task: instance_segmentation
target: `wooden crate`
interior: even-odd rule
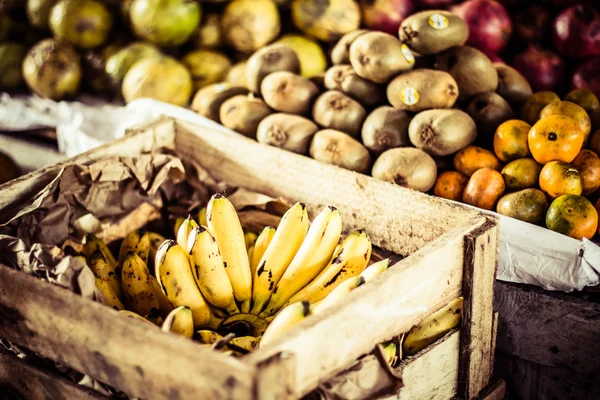
[[[406,257],[371,283],[349,293],[344,306],[305,320],[283,339],[237,360],[203,348],[193,341],[118,316],[116,311],[53,285],[0,265],[0,336],[121,390],[133,397],[148,399],[280,399],[299,398],[348,368],[360,357],[371,352],[378,343],[402,333],[458,296],[464,296],[463,324],[460,329],[406,362],[396,371],[404,383],[398,398],[424,399],[475,398],[488,383],[494,362],[495,328],[492,306],[498,239],[498,220],[461,206],[318,162],[235,135],[227,135],[166,118],[136,130],[123,138],[60,164],[40,170],[0,187],[0,208],[9,207],[33,195],[49,182],[66,163],[83,163],[113,155],[132,156],[161,147],[171,149],[205,167],[217,179],[273,196],[306,202],[313,213],[324,205],[334,205],[342,212],[346,231],[364,227],[374,244]],[[0,384],[10,381],[12,369],[5,367],[0,375]],[[444,359],[444,369],[439,368],[439,359]]]

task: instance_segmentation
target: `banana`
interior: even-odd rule
[[[391,341],[389,342],[380,344],[382,345],[383,355],[385,356],[386,360],[390,366],[394,365],[397,359],[397,346],[395,342]]]
[[[93,234],[86,234],[86,240],[83,249],[82,253],[86,258],[89,262],[91,256],[96,250],[100,250],[104,256],[107,262],[111,265],[117,266],[117,262],[112,253],[104,242],[102,241]]]
[[[139,315],[134,312],[127,310],[120,310],[119,313],[120,313],[128,318],[130,318],[142,321],[147,324],[151,325],[152,326],[157,326],[145,318]]]
[[[150,244],[147,265],[150,271],[154,271],[154,263],[157,251],[160,246],[166,239],[165,237],[157,233],[153,232],[148,232],[149,244]]]
[[[194,326],[192,313],[190,309],[186,306],[180,306],[171,311],[164,321],[161,328],[163,331],[176,333],[188,338],[192,338],[194,331]]]
[[[227,273],[233,289],[236,300],[241,303],[242,312],[246,312],[249,310],[252,297],[252,278],[245,243],[243,230],[238,216],[234,207],[230,201],[220,194],[216,194],[211,197],[207,207],[207,217],[208,227],[217,241],[225,267]]]
[[[244,236],[246,247],[246,249],[250,249],[250,247],[254,246],[255,243],[257,239],[257,234],[253,232],[247,231],[245,231]]]
[[[159,309],[159,304],[158,295],[152,285],[150,279],[150,275],[146,265],[140,257],[135,253],[131,252],[125,256],[121,273],[121,278],[124,303],[128,309],[140,315],[146,315],[153,309]]]
[[[406,337],[403,344],[403,354],[410,356],[416,354],[441,338],[451,330],[460,324],[463,304],[463,298],[458,298],[453,300],[442,309],[434,313],[412,328]]]
[[[253,253],[254,253],[254,246],[252,246],[248,249],[247,254],[248,252],[248,257],[250,264],[251,265]],[[251,268],[252,277],[254,274],[254,270],[253,272]]]
[[[342,220],[339,211],[333,207],[327,207],[320,212],[312,223],[302,245],[274,290],[269,303],[262,314],[266,316],[276,313],[291,297],[315,278],[329,262],[339,241],[342,229]]]
[[[122,294],[120,278],[116,270],[115,271],[116,265],[109,262],[102,251],[98,249],[91,254],[90,258],[89,265],[95,276],[108,284],[112,289],[118,298],[122,300]]]
[[[142,230],[137,230],[128,234],[122,241],[119,253],[118,264],[120,266],[122,266],[127,255],[132,252],[137,254],[142,260],[147,265],[149,255],[150,247],[150,243],[148,234]]]
[[[208,226],[207,219],[207,209],[208,208],[204,207],[203,208],[199,210],[198,217],[198,219],[199,225],[204,226]]]
[[[191,256],[191,265],[195,280],[202,294],[207,301],[216,307],[224,309],[230,314],[235,314],[239,312],[238,308],[236,304],[232,286],[224,266],[224,263],[216,240],[210,231],[203,226],[197,226],[189,235],[189,242],[187,246],[190,250]]]
[[[259,342],[257,338],[250,336],[243,336],[241,337],[237,337],[232,339],[227,345],[231,350],[235,350],[239,351],[238,348],[246,352],[251,352],[257,348],[258,348]]]
[[[314,313],[320,313],[327,309],[328,309],[337,304],[346,294],[365,283],[365,278],[359,275],[346,280],[341,283],[333,290],[322,300],[313,305]]]
[[[105,281],[97,277],[95,279],[96,286],[101,294],[104,301],[104,304],[108,306],[117,310],[123,310],[124,306],[110,285]]]
[[[217,322],[213,315],[207,303],[203,297],[195,281],[190,263],[190,259],[187,252],[173,240],[167,240],[160,247],[157,253],[155,262],[157,279],[163,291],[166,295],[172,305],[176,307],[183,306],[188,306],[191,310],[193,317],[195,328],[215,325]]]
[[[262,336],[260,343],[260,347],[267,345],[283,335],[282,334],[288,331],[303,320],[312,313],[310,301],[299,301],[301,302],[294,303],[282,309],[269,325]]]
[[[290,264],[296,255],[306,237],[309,226],[309,220],[306,207],[303,203],[296,203],[283,216],[277,228],[274,236],[259,263],[254,276],[252,297],[253,303],[252,314],[259,314],[267,304],[275,287]]]
[[[177,239],[178,231],[181,225],[185,220],[187,218],[181,217],[176,217],[175,221],[174,222],[174,235]]]
[[[229,317],[223,321],[219,328],[226,331],[242,333],[255,337],[261,336],[267,328],[269,323],[264,319],[256,315],[240,313]]]
[[[177,232],[176,239],[177,243],[180,245],[189,253],[191,252],[191,248],[189,247],[189,243],[188,239],[190,234],[198,225],[189,215],[182,223],[179,228]]]
[[[250,267],[252,276],[254,276],[259,263],[275,234],[276,230],[270,226],[266,226],[257,238],[254,247],[251,259],[249,256],[250,263]]]
[[[384,259],[375,263],[374,263],[366,268],[360,275],[364,278],[365,282],[369,282],[375,278],[389,267],[389,259]]]
[[[158,281],[154,276],[150,275],[149,277],[151,285],[158,298],[159,309],[159,313],[162,317],[166,317],[174,308],[162,290],[160,285]]]
[[[216,332],[209,330],[200,330],[196,332],[198,339],[199,342],[205,344],[213,344],[217,342],[218,341],[223,339],[223,336],[219,334]]]
[[[158,326],[162,326],[164,320],[160,314],[160,311],[156,308],[152,308],[149,312],[148,314],[144,315],[144,318],[153,323],[153,324]]]
[[[344,240],[333,258],[321,273],[305,287],[289,299],[286,305],[305,300],[314,303],[323,299],[342,282],[349,278],[359,275],[366,267],[370,258],[372,247],[371,242],[366,232],[360,230],[352,233]]]

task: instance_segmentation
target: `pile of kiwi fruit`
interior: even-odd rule
[[[226,81],[202,88],[193,99],[192,110],[258,142],[312,157],[317,160],[425,192],[429,191],[435,183],[438,169],[452,163],[452,155],[470,145],[489,145],[499,124],[513,117],[513,109],[531,95],[531,87],[517,71],[503,64],[496,64],[480,51],[465,45],[468,37],[468,27],[461,18],[445,10],[429,10],[413,14],[403,21],[396,36],[381,32],[360,29],[346,34],[330,46],[329,57],[330,67],[322,75],[309,78],[301,76],[299,59],[292,49],[282,44],[272,44],[257,50],[248,60],[243,69],[237,72],[236,86]]]

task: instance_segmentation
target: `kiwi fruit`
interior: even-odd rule
[[[286,71],[298,74],[300,73],[300,62],[295,52],[288,46],[281,44],[273,44],[258,50],[249,57],[246,67],[246,77],[248,88],[255,93],[259,93],[261,82],[269,73],[280,71]]]
[[[326,129],[316,132],[310,146],[310,156],[315,160],[326,163],[357,172],[364,173],[368,172],[371,165],[371,158],[367,149],[359,142],[345,133],[332,129]]]
[[[338,130],[346,133],[357,138],[360,134],[361,127],[367,115],[366,111],[361,104],[339,91],[333,90],[329,90],[320,95],[315,102],[313,106],[313,120],[322,127]]]
[[[267,116],[271,114],[271,109],[260,99],[251,95],[239,95],[231,97],[221,105],[219,114],[221,123],[226,127],[253,139],[256,139],[256,134],[259,123]]]
[[[459,100],[467,100],[481,93],[491,92],[495,91],[498,85],[498,75],[494,66],[490,59],[482,52],[472,47],[466,46],[459,46],[446,51],[436,57],[435,68],[450,73],[458,84],[459,92]]]
[[[493,148],[493,139],[496,131],[499,125],[506,121],[514,118],[514,113],[510,105],[499,94],[492,92],[487,92],[479,95],[473,98],[466,108],[466,112],[472,117],[476,124],[478,134],[477,139],[477,143],[484,147],[489,148]]]
[[[348,33],[341,37],[339,41],[335,45],[332,49],[330,56],[331,60],[334,65],[349,64],[350,62],[349,50],[352,43],[356,38],[365,33],[370,32],[366,30],[359,29]]]
[[[327,70],[324,77],[324,83],[326,88],[332,90],[338,90],[344,93],[358,101],[365,106],[370,107],[383,103],[384,96],[381,86],[359,76],[354,70],[351,65],[336,65]]]
[[[232,86],[243,87],[247,88],[246,70],[247,62],[246,60],[237,63],[232,66],[229,70],[224,80]]]
[[[261,84],[261,94],[266,104],[277,111],[285,113],[304,115],[310,112],[313,99],[318,95],[319,91],[317,86],[309,80],[291,72],[283,71],[271,73],[264,78]]]
[[[232,86],[225,82],[222,82],[209,85],[199,90],[194,97],[191,105],[191,109],[199,114],[216,122],[220,122],[219,113],[221,106],[225,101],[234,96],[247,94],[248,90],[245,88]]]
[[[387,85],[387,97],[389,102],[396,108],[412,112],[419,112],[427,109],[436,108],[448,108],[453,106],[458,98],[459,92],[457,83],[451,75],[447,72],[428,69],[421,69],[407,72],[396,77]]]
[[[468,25],[457,15],[447,11],[439,10],[428,10],[416,13],[403,20],[399,28],[399,37],[401,42],[407,45],[415,52],[421,55],[429,55],[436,54],[456,46],[461,46],[465,44],[469,35]]]
[[[312,139],[314,135],[319,129],[317,125],[312,121],[306,118],[300,116],[282,113],[276,113],[268,116],[259,123],[257,131],[257,142],[277,147],[300,154],[307,154]]]
[[[397,148],[390,149],[381,154],[374,163],[372,170],[372,176],[377,179],[389,182],[394,183],[400,186],[424,192],[429,191],[435,184],[437,173],[436,163],[432,157],[423,151],[412,147]]]
[[[377,83],[384,83],[388,81],[393,77],[401,72],[407,71],[413,68],[415,59],[411,51],[396,38],[386,33],[380,32],[368,32],[357,37],[352,43],[350,47],[350,63],[358,75],[364,78]]]
[[[527,100],[532,94],[532,89],[528,81],[515,69],[503,63],[493,63],[498,76],[498,84],[496,92],[511,104],[514,105],[518,105]]]
[[[468,114],[458,109],[433,109],[420,112],[411,121],[409,125],[409,138],[413,145],[431,155],[438,156],[446,156],[456,152],[466,147],[474,142],[477,134],[476,124]]]
[[[408,127],[412,117],[409,113],[389,106],[380,106],[371,112],[367,117],[362,126],[361,135],[364,146],[373,152],[378,154],[391,148],[406,146],[410,145],[408,134]]]

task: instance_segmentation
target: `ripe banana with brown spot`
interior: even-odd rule
[[[148,232],[149,244],[150,242],[149,250],[147,266],[152,273],[154,270],[154,262],[156,257],[156,253],[161,244],[167,239],[163,236],[154,232]]]
[[[369,266],[360,274],[365,280],[366,283],[374,279],[384,271],[389,268],[389,259],[383,259],[383,260],[376,262]]]
[[[268,303],[275,287],[296,255],[306,237],[310,222],[308,216],[306,206],[302,203],[296,203],[283,216],[277,228],[274,236],[259,263],[254,276],[252,299],[253,301],[252,314],[259,314]]]
[[[218,326],[219,322],[213,315],[207,303],[201,293],[196,283],[192,270],[188,253],[182,247],[172,240],[167,240],[162,244],[157,253],[155,264],[157,279],[163,291],[166,295],[172,305],[176,307],[183,306],[189,307],[192,313],[195,328]]]
[[[96,286],[102,297],[104,301],[104,304],[108,306],[117,310],[123,310],[124,306],[110,285],[105,281],[97,277],[95,277]]]
[[[153,308],[158,310],[159,306],[158,294],[155,290],[150,280],[150,275],[146,265],[140,257],[136,253],[130,252],[125,256],[121,273],[121,278],[123,293],[123,298],[125,306],[130,310],[140,315],[147,315]]]
[[[251,273],[254,278],[258,265],[275,234],[276,230],[270,226],[266,226],[256,239],[252,256],[249,255]]]
[[[280,338],[287,332],[303,320],[312,313],[311,305],[309,301],[302,301],[291,304],[280,311],[267,328],[260,341],[260,345],[261,347],[269,344]]]
[[[159,313],[162,317],[166,317],[174,308],[162,290],[160,285],[158,281],[154,276],[150,275],[149,279],[152,286],[154,290],[157,295],[159,306]]]
[[[250,336],[243,336],[241,337],[237,337],[232,339],[227,345],[228,348],[235,351],[239,349],[246,352],[251,352],[258,348],[259,342],[257,338]]]
[[[416,354],[441,338],[460,324],[463,304],[463,298],[458,298],[453,300],[447,305],[438,311],[434,313],[412,328],[406,337],[403,343],[403,354],[410,356]]]
[[[216,194],[211,197],[207,207],[207,220],[209,229],[217,241],[225,267],[228,276],[232,286],[236,300],[241,303],[242,312],[246,312],[249,310],[252,297],[252,276],[250,272],[250,267],[245,244],[244,233],[239,218],[235,209],[231,202],[226,198],[220,194]]]
[[[188,338],[192,338],[194,331],[194,326],[192,313],[190,309],[186,306],[180,306],[171,311],[164,321],[162,325],[162,329],[163,331],[176,333]]]
[[[105,243],[94,235],[90,233],[86,235],[86,238],[82,253],[86,258],[89,262],[91,257],[93,253],[97,250],[101,251],[105,258],[108,263],[113,266],[117,267],[117,261],[108,247]]]
[[[371,242],[367,234],[363,230],[359,230],[352,233],[344,240],[330,262],[317,277],[301,290],[289,299],[286,304],[290,304],[304,300],[315,303],[323,299],[330,293],[340,284],[347,279],[358,275],[364,270],[368,263],[370,258],[372,247]]]
[[[141,321],[151,326],[155,327],[156,325],[145,318],[139,315],[134,312],[127,310],[120,310],[119,313],[128,318],[130,318]]]
[[[336,305],[341,301],[343,297],[356,288],[364,284],[366,280],[360,275],[348,279],[339,284],[333,291],[322,300],[313,305],[314,313],[320,313],[326,310],[331,308]]]
[[[210,344],[210,345],[215,343],[218,341],[223,339],[223,336],[219,334],[216,332],[209,330],[200,330],[196,332],[196,334],[199,342],[205,344]]]
[[[116,265],[109,262],[102,251],[98,249],[91,254],[88,265],[96,277],[107,283],[112,289],[118,298],[122,299],[121,281],[116,269]]]
[[[289,299],[310,282],[327,266],[339,241],[342,230],[342,220],[339,211],[333,207],[326,207],[320,212],[312,223],[300,248],[276,286],[265,310],[261,315],[266,316],[276,313]]]
[[[190,234],[198,225],[189,215],[181,224],[177,232],[176,240],[178,244],[182,246],[188,253],[191,252],[191,248],[189,246],[189,238]]]
[[[145,264],[147,264],[150,250],[150,242],[148,234],[144,230],[139,229],[128,234],[122,241],[119,252],[118,265],[122,267],[126,256],[130,253],[135,253],[142,259]]]
[[[224,320],[223,321],[219,328],[228,331],[243,332],[255,337],[261,336],[267,328],[269,324],[266,320],[253,314],[249,314],[239,313],[231,316]]]
[[[199,288],[206,300],[214,306],[224,309],[230,314],[240,313],[236,304],[232,286],[224,266],[223,259],[217,241],[210,231],[205,226],[198,226],[189,234],[189,242],[187,247],[190,249],[191,263],[194,277]]]

